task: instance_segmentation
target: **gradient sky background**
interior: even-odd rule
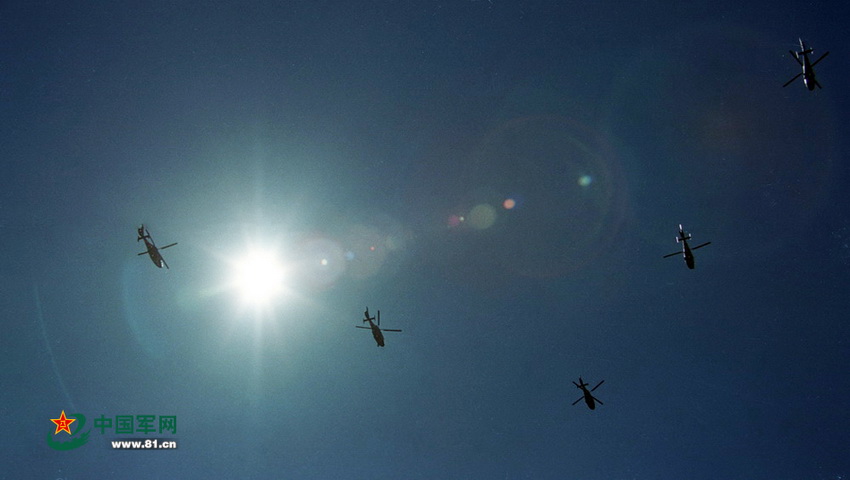
[[[80,8],[61,2],[7,2],[0,9],[0,243],[2,478],[569,479],[843,479],[850,475],[850,343],[850,209],[848,205],[848,43],[845,5],[756,2],[571,2],[453,1],[91,2]],[[54,451],[44,442],[61,410],[88,415],[178,415],[178,451],[114,451],[97,431],[77,451]],[[285,292],[264,308],[246,304],[232,287],[235,262],[257,248],[275,249],[286,268]],[[800,70],[789,55],[799,36],[828,57],[816,69],[823,90],[808,93],[801,82],[780,86]],[[384,327],[403,329],[378,349],[368,332],[356,329],[365,306],[381,311]],[[698,250],[693,272],[671,254],[679,222],[708,248]],[[135,229],[143,222],[159,244],[180,243],[163,252],[171,270],[157,269],[141,252]],[[569,405],[581,394],[570,382],[580,376],[599,387],[597,410]]]

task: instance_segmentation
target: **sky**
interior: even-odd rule
[[[8,2],[0,7],[0,272],[0,412],[4,420],[0,478],[575,479],[845,479],[850,473],[849,376],[850,208],[844,194],[849,183],[846,7],[842,3],[433,1],[355,2],[293,0],[288,2]],[[826,59],[815,67],[822,88],[809,93],[801,81],[781,86],[800,70],[790,53],[800,38]],[[175,432],[117,431],[118,418],[176,418]],[[178,448],[149,451],[113,449],[111,441],[174,440]],[[691,234],[697,268],[690,271],[676,253],[678,224]],[[169,269],[153,265],[135,231],[143,223],[162,252]],[[366,307],[388,328],[383,349],[360,327]],[[598,388],[594,411],[579,401],[578,377]],[[64,411],[77,424],[57,433],[53,421]]]

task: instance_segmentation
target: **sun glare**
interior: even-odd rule
[[[235,272],[234,285],[245,303],[257,306],[267,305],[284,292],[285,269],[281,264],[275,252],[256,250],[251,252],[235,263]]]

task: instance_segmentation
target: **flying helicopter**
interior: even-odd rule
[[[355,328],[370,329],[378,347],[385,347],[383,332],[400,332],[403,330],[397,329],[384,329],[380,328],[380,309],[377,313],[377,319],[375,317],[370,317],[368,307],[364,313],[365,317],[363,323],[369,322],[369,327],[361,326],[357,326]],[[374,321],[377,320],[377,325]]]
[[[799,40],[800,48],[799,52],[789,51],[792,55],[795,61],[802,67],[802,71],[796,75],[783,85],[783,88],[789,85],[802,75],[804,83],[809,91],[813,91],[816,87],[823,88],[816,79],[814,70],[814,66],[829,54],[829,50],[812,63],[807,55],[813,53],[813,48],[807,48],[801,37]]]
[[[664,259],[681,253],[689,269],[695,269],[694,258],[692,251],[711,244],[710,241],[692,248],[688,245],[687,240],[691,239],[691,235],[685,233],[681,224],[679,224],[679,232],[676,238],[676,243],[682,243],[682,252],[676,252],[663,256]]]
[[[601,405],[603,405],[603,402],[593,396],[591,393],[599,387],[605,380],[600,381],[596,386],[589,390],[586,388],[589,384],[584,382],[580,376],[579,378],[579,383],[571,382],[578,388],[582,390],[583,396],[578,399],[572,403],[573,407],[575,405],[583,399],[584,399],[587,405],[591,410],[595,409],[595,402],[597,402]]]
[[[138,235],[137,242],[140,240],[144,240],[146,248],[145,252],[138,253],[139,256],[148,254],[155,265],[159,268],[166,267],[164,268],[169,268],[163,257],[160,253],[160,250],[171,247],[178,244],[176,242],[160,248],[156,246],[149,232],[145,227],[143,223],[138,229]]]

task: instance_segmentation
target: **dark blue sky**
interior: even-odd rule
[[[0,217],[1,413],[5,420],[1,478],[170,478],[841,479],[850,475],[850,423],[847,419],[850,252],[848,125],[846,8],[843,4],[543,2],[479,1],[446,2],[183,2],[62,4],[25,2],[0,6]],[[177,415],[177,451],[115,451],[108,440],[145,436],[91,433],[88,445],[58,452],[44,442],[61,410],[86,416]],[[262,307],[246,304],[233,284],[240,259],[258,249],[274,250],[284,270],[282,292]],[[816,67],[823,90],[808,93],[801,82],[780,88],[798,69],[789,53],[800,37],[829,57]],[[134,229],[143,222],[159,244],[180,243],[163,252],[171,268],[159,270],[143,255]],[[671,254],[679,222],[708,248],[698,250],[693,272]],[[366,305],[392,329],[379,349],[367,331],[356,329]],[[577,377],[600,386],[596,411],[574,405]]]

